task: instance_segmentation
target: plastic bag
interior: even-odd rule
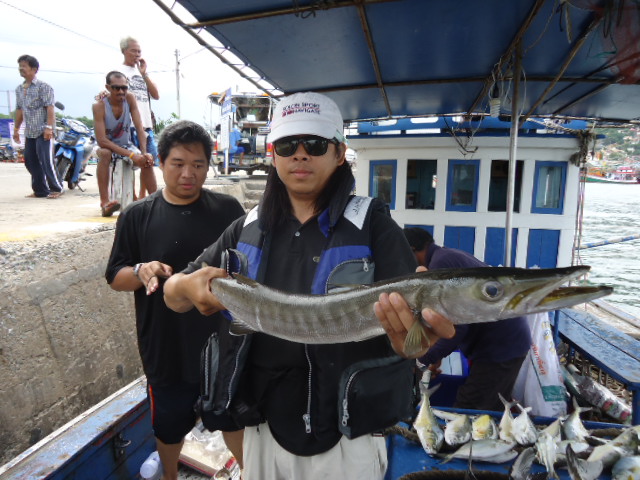
[[[532,345],[517,377],[512,396],[517,399],[526,407],[531,406],[531,414],[541,416],[556,417],[567,414],[566,399],[567,395],[563,380],[563,376],[553,340],[553,336],[547,312],[527,316],[532,336]]]

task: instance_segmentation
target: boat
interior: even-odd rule
[[[602,175],[597,175],[587,174],[585,180],[587,182],[593,183],[626,184],[635,185],[640,183],[640,173],[634,167],[628,166],[620,166],[615,171]]]
[[[578,199],[583,180],[580,173],[593,146],[596,126],[639,123],[637,106],[627,99],[640,97],[638,50],[639,10],[629,2],[524,0],[518,2],[459,0],[393,0],[281,1],[244,2],[196,0],[177,0],[178,11],[163,0],[153,2],[216,58],[275,100],[283,94],[314,89],[335,99],[346,119],[349,144],[357,153],[356,192],[384,199],[397,223],[430,229],[439,243],[466,250],[493,265],[553,267],[571,265],[580,238],[575,226],[581,214]],[[0,480],[23,478],[134,478],[141,462],[153,449],[141,382],[134,384],[0,468]],[[593,313],[564,309],[553,316],[554,334],[573,354],[569,358],[597,368],[633,392],[631,424],[640,424],[640,360],[635,339],[616,330]],[[388,436],[389,465],[386,480],[397,480],[410,471],[449,469],[465,473],[468,462],[453,460],[446,467],[400,435]],[[619,423],[593,423],[590,427],[622,428]],[[69,442],[67,435],[74,433],[79,442]],[[492,469],[504,474],[507,464]],[[199,34],[204,30],[215,39]]]

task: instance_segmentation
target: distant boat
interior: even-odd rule
[[[595,183],[633,184],[640,184],[640,174],[636,173],[635,167],[622,166],[605,176],[603,175],[588,174],[584,177],[586,182]]]

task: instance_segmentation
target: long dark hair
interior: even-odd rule
[[[286,217],[292,214],[291,203],[285,185],[280,179],[275,168],[271,166],[268,173],[266,186],[260,206],[260,213],[259,217],[262,229],[266,231],[271,231],[280,225]],[[350,165],[345,159],[341,165],[335,170],[324,189],[316,200],[315,207],[315,212],[318,213],[329,207],[331,201],[337,194],[344,195],[348,194],[354,188],[355,180]]]

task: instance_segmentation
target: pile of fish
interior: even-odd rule
[[[492,416],[485,414],[475,416],[438,410],[430,406],[429,397],[437,387],[428,390],[421,384],[422,398],[419,410],[413,425],[426,453],[443,458],[443,463],[458,459],[497,463],[514,461],[510,471],[510,478],[517,480],[532,479],[531,469],[534,461],[544,466],[548,478],[559,479],[556,468],[567,468],[572,480],[594,480],[606,471],[610,471],[612,480],[640,480],[640,426],[626,427],[613,439],[603,439],[591,435],[580,420],[580,414],[590,409],[579,407],[575,400],[573,412],[567,416],[559,418],[542,429],[537,428],[528,414],[530,407],[523,408],[516,402],[510,402],[500,397],[506,409],[497,425]],[[512,407],[516,407],[521,411],[514,418],[512,414]],[[444,429],[438,419],[446,421]]]

